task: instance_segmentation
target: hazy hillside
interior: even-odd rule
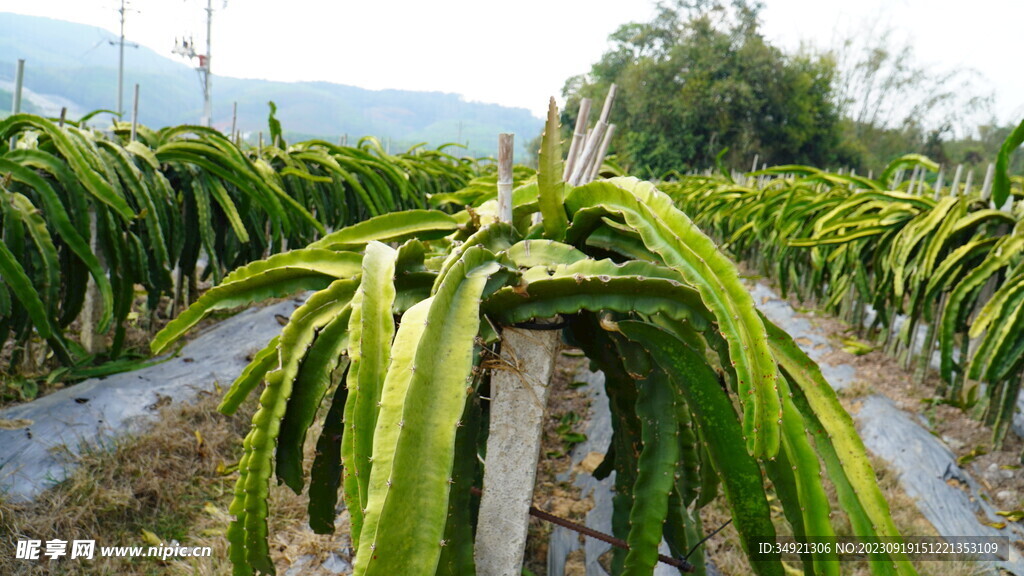
[[[498,132],[516,132],[520,158],[528,157],[521,146],[541,132],[542,121],[532,116],[526,109],[463,101],[458,94],[393,90],[376,91],[325,82],[290,83],[214,76],[214,123],[223,130],[231,129],[232,102],[238,104],[238,129],[249,132],[266,131],[267,102],[274,99],[286,134],[304,137],[321,137],[335,142],[346,133],[351,141],[366,134],[392,140],[395,149],[424,141],[434,145],[456,141],[469,142],[471,152],[477,155],[494,154]],[[16,59],[26,58],[24,109],[55,116],[64,105],[68,107],[72,119],[95,109],[116,109],[117,50],[107,42],[116,38],[111,32],[95,27],[37,17],[0,13],[0,111],[9,111]],[[140,122],[154,127],[199,122],[203,106],[197,73],[184,63],[142,47],[125,49],[125,108],[130,110],[131,86],[140,83]]]

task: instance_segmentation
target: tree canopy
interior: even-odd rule
[[[833,93],[835,66],[830,55],[786,54],[766,41],[760,32],[758,15],[762,7],[759,2],[747,0],[676,0],[659,4],[656,15],[650,22],[625,24],[609,37],[613,46],[587,74],[569,78],[562,91],[568,102],[561,121],[568,130],[575,122],[581,97],[602,98],[613,82],[620,87],[611,121],[619,125],[614,145],[620,163],[639,175],[657,177],[668,171],[711,166],[722,149],[728,148],[727,158],[734,166],[745,166],[756,153],[768,163],[804,163],[822,165],[836,161],[840,138],[839,114]]]

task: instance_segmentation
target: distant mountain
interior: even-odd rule
[[[530,157],[522,146],[541,132],[542,122],[526,109],[464,101],[459,94],[394,90],[372,90],[324,82],[283,82],[214,76],[214,92],[214,125],[225,132],[231,129],[232,103],[238,104],[238,128],[255,136],[258,131],[267,131],[268,101],[274,100],[287,138],[321,138],[336,142],[346,134],[351,144],[363,136],[376,136],[396,150],[424,141],[433,146],[456,141],[468,142],[471,155],[494,155],[498,132],[517,133],[517,158]],[[71,119],[93,110],[116,108],[117,57],[109,42],[117,38],[101,28],[45,18],[0,12],[0,115],[9,111],[17,58],[26,59],[24,110],[55,116],[66,106]],[[125,109],[129,111],[133,85],[140,83],[140,122],[154,128],[198,122],[203,108],[196,70],[141,46],[125,50]]]

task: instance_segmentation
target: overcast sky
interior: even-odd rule
[[[587,71],[608,47],[607,37],[622,23],[647,20],[655,13],[653,0],[518,0],[510,3],[487,0],[361,0],[228,0],[213,0],[214,13],[212,57],[214,75],[284,80],[323,80],[374,89],[393,88],[461,93],[466,99],[527,108],[541,117],[549,95],[559,96],[565,78]],[[815,0],[766,0],[762,28],[770,41],[787,49],[796,49],[805,41],[827,49],[838,35],[864,28],[873,21],[913,42],[919,62],[940,69],[971,68],[981,73],[980,86],[996,93],[995,113],[999,121],[1017,123],[1024,114],[1024,75],[1019,62],[1018,27],[1024,20],[1024,2],[1013,0],[976,0],[968,3],[952,0]],[[125,36],[170,57],[176,36],[191,35],[198,46],[205,47],[205,0],[130,0]],[[0,11],[44,16],[99,26],[117,33],[119,0],[0,0]]]

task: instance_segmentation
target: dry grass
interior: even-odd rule
[[[224,529],[230,519],[227,511],[237,474],[232,469],[241,452],[241,439],[248,430],[256,401],[249,401],[231,418],[215,412],[218,399],[207,393],[194,404],[166,407],[149,432],[118,441],[112,452],[98,449],[87,451],[80,459],[80,466],[69,480],[42,494],[35,503],[27,505],[0,504],[0,575],[70,574],[111,575],[209,575],[230,573]],[[295,560],[306,554],[314,555],[303,574],[310,574],[334,550],[347,557],[347,515],[341,514],[337,537],[313,535],[306,525],[306,500],[279,486],[271,491],[271,553],[281,573]],[[150,531],[166,543],[175,540],[186,546],[212,546],[212,558],[180,559],[164,562],[149,558],[97,558],[93,560],[45,559],[34,561],[13,559],[17,539],[95,539],[99,546],[149,546],[142,536],[142,530]]]

